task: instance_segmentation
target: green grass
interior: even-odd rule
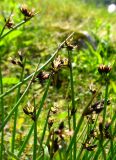
[[[20,0],[17,2],[11,0],[8,5],[6,0],[1,2],[0,10],[2,10],[0,28],[0,138],[0,159],[31,159],[35,160],[46,159],[62,160],[91,159],[115,159],[115,150],[116,146],[115,137],[115,107],[116,101],[115,97],[116,91],[116,66],[115,29],[115,13],[108,14],[104,6],[96,8],[94,4],[86,4],[79,1],[63,0],[37,1],[37,0],[25,2],[30,8],[35,8],[35,15],[25,21],[24,17],[20,12],[19,7],[23,2]],[[78,43],[77,48],[72,50],[70,45],[75,41],[77,42],[80,38],[84,37],[84,31],[95,38],[97,44],[95,50],[89,42],[86,42],[87,49],[81,48]],[[14,27],[10,29],[6,28],[3,15],[7,20],[13,8],[13,13]],[[101,63],[112,67],[110,73],[99,74],[98,68]],[[104,101],[104,103],[98,104],[104,108],[100,113],[91,112],[93,104],[95,108],[97,102]],[[44,80],[45,77],[36,78],[41,71],[45,71],[49,73],[49,78]],[[19,49],[22,53],[23,62],[18,54]],[[105,129],[106,123],[110,123],[109,128]],[[109,99],[111,104],[106,104]],[[66,62],[63,61],[65,57]],[[26,110],[24,114],[24,109]],[[94,131],[92,135],[92,130]]]

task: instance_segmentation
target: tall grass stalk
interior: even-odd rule
[[[3,159],[4,145],[4,128],[2,128],[1,135],[1,143],[0,147],[1,145],[0,152],[0,159],[2,160]],[[2,97],[0,100],[0,111],[2,115],[1,116],[1,123],[3,123],[4,121],[4,116],[5,118],[4,113],[4,101]],[[1,55],[0,57],[0,93],[3,94],[3,85],[2,76],[2,72],[1,63],[2,65],[1,59]],[[1,125],[3,124],[0,124],[0,126]]]
[[[14,114],[14,123],[12,137],[12,141],[11,148],[11,152],[14,153],[15,142],[16,130],[17,119],[18,113],[18,107],[17,107]],[[18,89],[16,98],[16,102],[19,100],[20,96],[20,92],[21,86],[19,86]],[[24,68],[23,66],[21,73],[20,80],[20,82],[23,80]],[[25,65],[26,59],[24,62],[24,67]]]
[[[36,122],[40,114],[44,104],[45,100],[46,99],[50,84],[51,80],[49,79],[46,89],[40,103],[40,105],[36,115]],[[30,138],[34,128],[34,123],[33,123],[28,133],[28,134],[25,139],[19,151],[17,156],[20,157],[22,153],[23,152],[25,147],[28,142],[29,138]]]
[[[71,122],[70,111],[69,104],[68,107],[68,123],[69,131],[71,131]],[[70,160],[72,160],[72,149],[71,147],[70,156]],[[70,142],[71,140],[71,135],[70,137]]]
[[[36,160],[36,157],[37,153],[36,155],[37,151],[37,124],[36,113],[36,109],[35,96],[34,98],[34,115],[35,119],[34,124],[34,138],[33,151],[33,160]]]
[[[107,76],[106,79],[107,77],[106,82],[105,92],[104,105],[103,118],[103,128],[105,124],[106,113],[106,110],[108,98],[108,93],[109,81]]]
[[[40,155],[41,150],[44,138],[47,127],[49,116],[51,108],[50,106],[50,108],[47,115],[45,123],[42,134],[40,142],[39,150],[38,154],[39,153],[38,155]]]
[[[72,61],[72,52],[68,50],[68,56],[70,68],[70,78],[71,88],[71,92],[72,106],[72,111],[74,112],[73,115],[73,129],[75,132],[76,124],[76,116],[75,112],[76,114],[75,110],[76,112],[75,103],[74,90],[73,74]],[[74,160],[76,159],[76,136],[74,139],[74,144],[73,148],[74,154],[73,152],[74,158]]]
[[[107,75],[105,76],[107,77],[103,77],[107,79],[105,79],[106,83],[105,92],[104,104],[103,117],[103,128],[104,130],[106,116],[106,111],[108,96],[108,91],[109,81]],[[103,135],[100,135],[99,147],[100,146],[101,147],[104,160],[106,160],[106,155],[105,148],[103,146],[104,138],[103,140]]]

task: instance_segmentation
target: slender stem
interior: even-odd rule
[[[70,118],[71,120],[70,113],[70,109],[68,104],[68,123],[69,131],[71,131],[71,125]],[[72,160],[72,149],[71,147],[70,156],[70,160]],[[70,137],[70,142],[71,140],[71,135]]]
[[[5,24],[2,29],[0,35],[0,39],[5,29],[6,24]]]
[[[108,77],[106,77],[106,83],[105,94],[104,105],[103,118],[103,130],[105,125],[106,111],[107,104],[108,96],[108,85],[109,87]],[[101,134],[100,138],[101,136],[99,143],[100,147],[101,145],[102,152],[104,159],[105,160],[106,160],[106,155],[105,148],[103,146],[103,140],[104,142],[103,137]]]
[[[2,160],[3,158],[4,142],[4,129],[2,129],[1,136],[1,144],[0,155],[0,159]],[[0,111],[2,115],[1,118],[1,123],[3,123],[4,121],[4,107],[3,98],[1,98],[0,103]],[[3,94],[3,87],[2,76],[2,72],[1,63],[2,65],[1,60],[1,55],[0,57],[0,93]],[[1,125],[2,125],[3,124],[1,124]]]
[[[35,97],[34,99],[34,115],[35,119],[34,124],[34,140],[33,153],[33,160],[36,160],[36,156],[37,144],[37,123],[36,114],[36,110]]]
[[[70,77],[71,89],[71,93],[72,105],[72,109],[74,113],[73,114],[73,129],[75,132],[76,124],[76,117],[75,112],[76,114],[75,110],[76,112],[75,103],[74,92],[74,88],[73,75],[72,62],[72,55],[70,54],[72,54],[69,50],[68,52],[68,56],[70,67]],[[74,151],[73,149],[74,153],[73,152],[74,155],[74,160],[76,159],[76,138],[75,136],[74,143],[74,149],[73,147]]]
[[[17,107],[14,114],[14,124],[12,136],[11,148],[11,152],[14,153],[15,140],[16,132],[16,127],[18,112],[18,107]],[[16,103],[20,97],[20,92],[21,86],[19,86],[18,89],[16,99]],[[22,81],[24,72],[24,68],[23,66],[20,78],[20,81]],[[24,66],[25,64],[26,59],[24,62]]]
[[[44,65],[40,67],[37,71],[37,74],[39,72],[47,66],[54,58],[57,54],[62,48],[66,41],[70,39],[74,34],[74,32],[72,33],[61,43],[57,49],[53,54],[48,60],[49,61],[46,61]],[[1,98],[7,95],[17,88],[19,87],[17,86],[20,86],[26,82],[32,77],[34,73],[33,73],[30,75],[21,82],[20,82],[7,91],[0,95],[0,99]]]
[[[44,138],[47,126],[50,112],[51,106],[48,112],[47,116],[43,130],[43,132],[41,138],[39,150],[38,154],[39,152],[38,156],[40,154],[42,145]]]
[[[109,87],[108,76],[106,82],[105,94],[104,105],[103,118],[103,129],[105,124],[106,110],[108,97],[108,89]]]

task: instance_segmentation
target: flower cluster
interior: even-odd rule
[[[26,17],[29,18],[33,16],[34,16],[34,9],[30,10],[30,8],[29,10],[26,4],[23,4],[20,8],[21,13]]]
[[[98,72],[101,74],[105,74],[104,73],[106,74],[110,72],[111,71],[111,67],[106,65],[101,64],[98,68]]]

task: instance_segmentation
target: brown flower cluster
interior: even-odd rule
[[[56,72],[62,68],[63,67],[69,66],[69,62],[67,58],[61,58],[59,55],[52,63],[52,69],[55,73]]]
[[[111,71],[111,67],[106,65],[101,64],[98,68],[98,72],[101,74],[105,73],[106,74],[110,72]]]
[[[30,8],[29,10],[26,4],[23,4],[20,8],[21,13],[26,17],[29,18],[33,16],[34,16],[34,9],[30,10]]]

